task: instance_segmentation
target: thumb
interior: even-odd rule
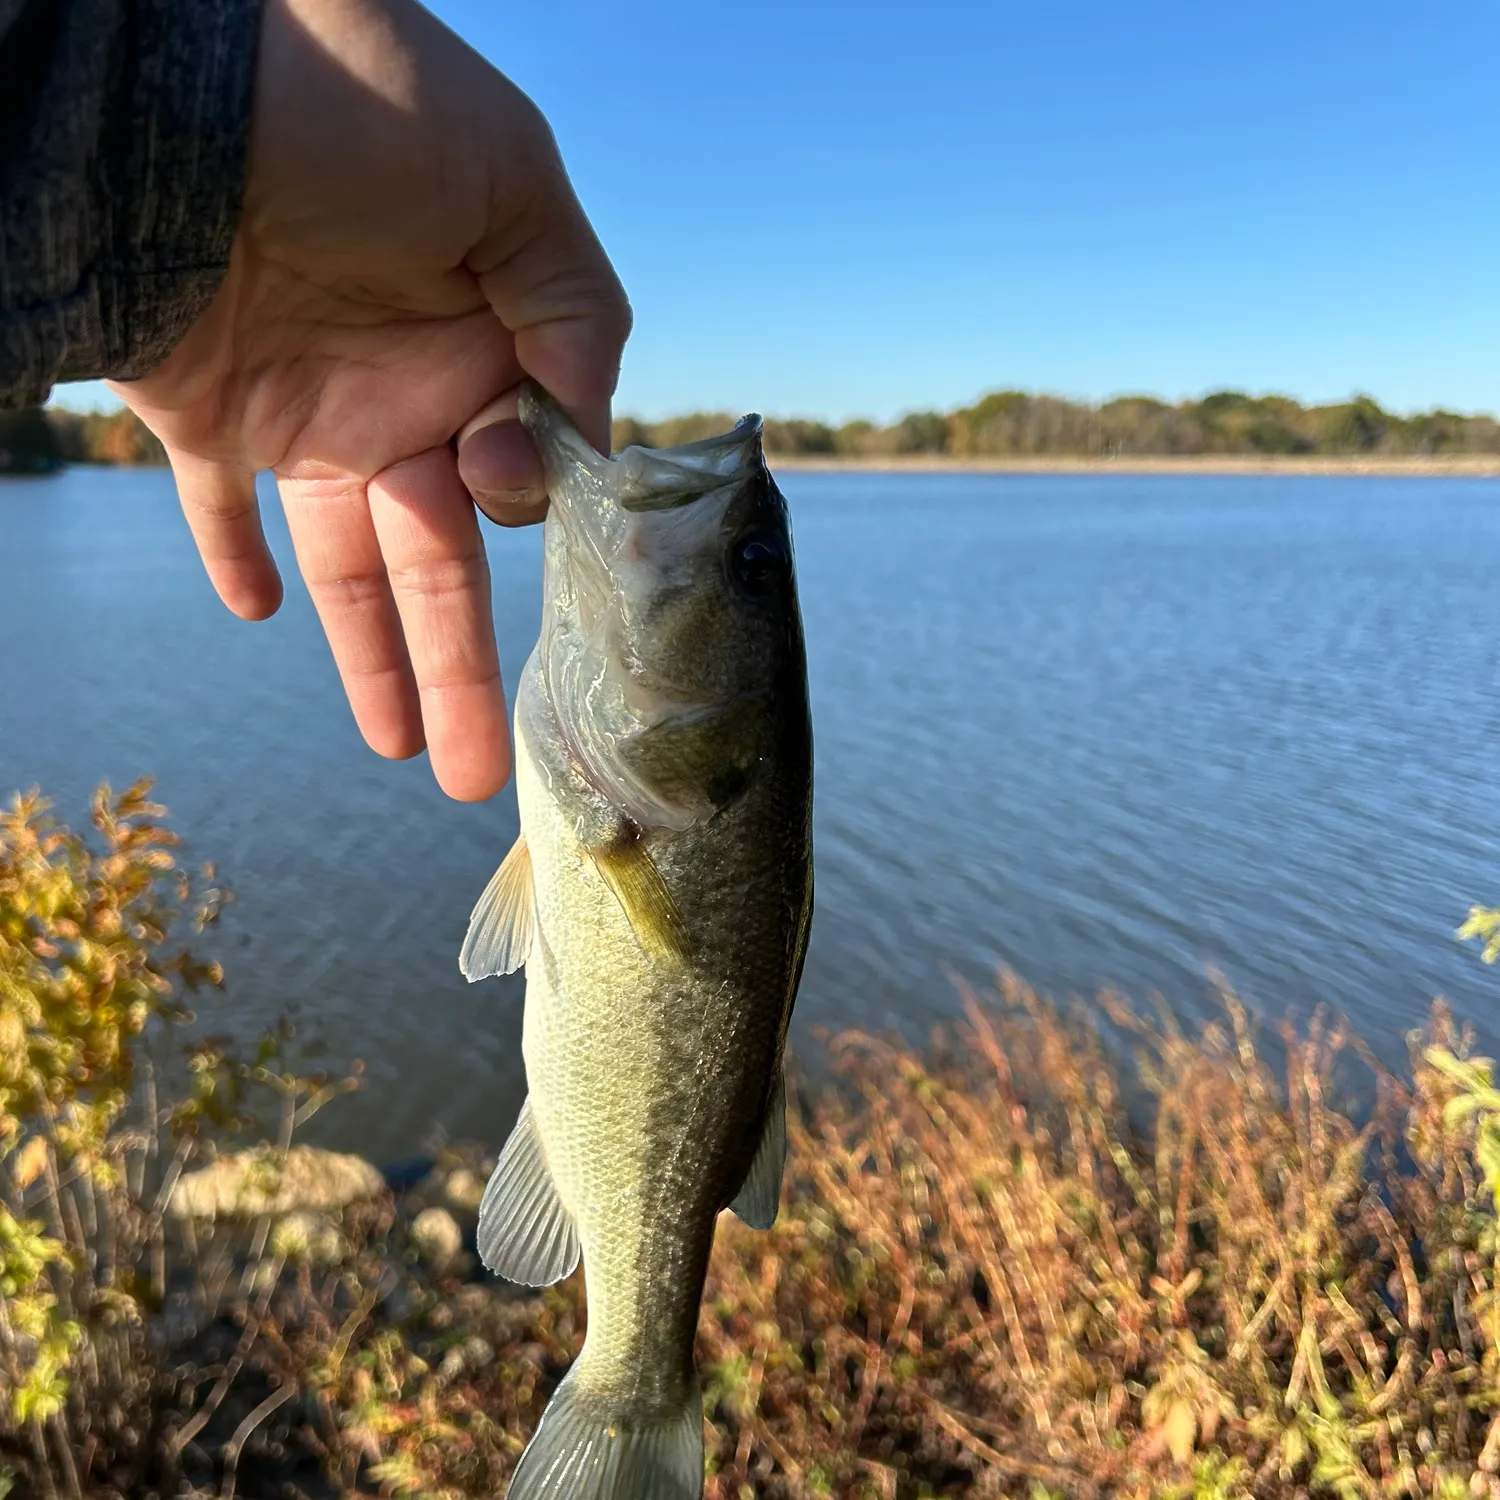
[[[589,440],[605,454],[610,447],[610,406],[633,317],[625,293],[566,176],[549,134],[540,183],[521,199],[527,206],[521,215],[512,214],[476,247],[467,260],[495,314],[514,336],[518,364],[562,405]]]

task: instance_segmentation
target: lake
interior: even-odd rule
[[[1500,898],[1500,486],[1491,481],[1351,478],[787,474],[794,520],[817,730],[817,917],[792,1039],[804,1060],[818,1055],[812,1027],[899,1027],[916,1037],[959,1011],[945,965],[981,984],[1003,963],[1053,994],[1158,990],[1189,1017],[1210,1013],[1215,965],[1267,1019],[1327,1003],[1348,1013],[1387,1059],[1440,992],[1496,1047],[1500,978],[1452,935],[1473,900]],[[222,610],[202,574],[165,472],[77,470],[0,487],[0,791],[38,782],[78,824],[95,783],[153,775],[194,860],[213,859],[239,897],[203,941],[227,966],[226,992],[201,1002],[202,1025],[249,1040],[291,1002],[329,1060],[363,1056],[368,1087],[319,1115],[308,1137],[388,1160],[439,1131],[501,1143],[524,1093],[517,980],[465,985],[455,966],[470,907],[517,830],[511,791],[477,808],[446,801],[423,761],[389,764],[366,750],[352,723],[269,487],[266,521],[289,591],[273,621],[247,625]],[[513,684],[538,628],[540,536],[488,530],[503,668]]]

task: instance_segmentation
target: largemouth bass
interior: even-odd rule
[[[510,1500],[697,1500],[703,1489],[702,1408],[692,1357],[696,1323],[718,1213],[728,1205],[752,1226],[769,1227],[776,1217],[786,1147],[783,1048],[812,918],[812,744],[802,633],[786,504],[763,462],[760,418],[748,417],[725,436],[661,451],[629,447],[612,460],[599,455],[544,392],[526,387],[519,414],[543,458],[551,504],[545,524],[543,628],[517,688],[515,715],[516,782],[522,832],[472,914],[460,964],[470,980],[527,966],[523,1048],[530,1094],[482,1199],[477,1246],[486,1267],[524,1285],[554,1284],[584,1261],[589,1317],[584,1348],[549,1403],[510,1485]]]

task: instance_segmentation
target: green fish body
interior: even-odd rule
[[[703,1488],[701,1405],[691,1352],[717,1214],[728,1205],[758,1228],[775,1220],[785,1151],[783,1048],[811,922],[812,739],[787,507],[764,464],[756,417],[724,437],[668,450],[628,449],[612,461],[595,453],[548,397],[528,386],[520,412],[543,457],[549,488],[542,633],[517,689],[515,745],[521,836],[475,909],[461,962],[469,979],[527,966],[523,1045],[530,1094],[480,1206],[479,1251],[488,1268],[526,1285],[552,1284],[584,1260],[589,1326],[581,1354],[553,1397],[511,1483],[511,1500],[696,1500]]]

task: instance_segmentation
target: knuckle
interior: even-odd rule
[[[420,602],[439,603],[471,594],[487,579],[487,566],[481,553],[441,559],[425,559],[395,566],[389,572],[390,586],[398,597]]]
[[[388,595],[388,584],[384,573],[377,570],[360,570],[307,579],[309,590],[317,600],[331,602],[347,612],[364,612],[372,606],[383,605]]]
[[[257,498],[252,488],[248,493],[238,493],[232,489],[209,486],[178,487],[182,507],[190,523],[204,522],[222,525],[259,525],[259,510]]]

